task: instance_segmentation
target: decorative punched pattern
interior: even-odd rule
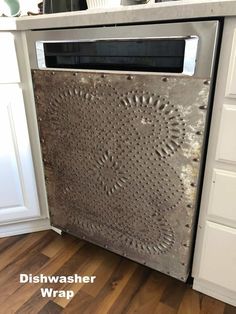
[[[127,180],[124,175],[121,171],[121,169],[119,165],[115,160],[112,154],[110,154],[108,150],[107,153],[106,151],[102,156],[102,157],[97,160],[96,165],[94,169],[95,175],[108,196],[112,194],[117,190],[121,188],[122,188],[126,181]]]
[[[122,97],[121,102],[126,107],[128,119],[130,118],[131,126],[130,132],[134,133],[136,141],[142,141],[142,146],[146,146],[148,148],[152,147],[154,151],[158,154],[160,158],[173,154],[180,148],[183,143],[185,134],[185,122],[177,106],[177,108],[166,98],[160,95],[143,91],[135,90],[128,93]]]
[[[146,265],[181,279],[186,278],[188,271],[187,267],[190,257],[197,180],[205,120],[205,111],[198,108],[207,103],[209,88],[200,80],[190,78],[170,77],[167,81],[158,76],[138,75],[130,77],[123,74],[107,74],[35,70],[33,74],[34,86],[37,110],[51,218],[51,222],[58,227]]]

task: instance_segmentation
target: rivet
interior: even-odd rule
[[[201,131],[197,131],[196,134],[198,135],[202,135],[204,133]]]
[[[197,187],[196,183],[191,183],[192,188],[193,187]]]
[[[169,80],[167,79],[169,78],[166,77],[162,78],[163,83],[164,82],[167,82]]]
[[[37,120],[42,121],[42,118],[40,117],[37,118],[39,119]]]
[[[130,75],[128,75],[127,79],[129,80],[133,80],[134,77]]]
[[[205,82],[204,80],[204,85],[210,85],[210,80],[206,80]]]
[[[53,75],[55,75],[55,72],[53,71],[50,73]]]
[[[190,204],[187,205],[188,208],[192,208],[192,205]]]
[[[206,105],[203,105],[199,106],[199,109],[204,110],[208,109],[207,108],[207,106]]]
[[[194,163],[195,162],[199,162],[199,158],[193,158]]]
[[[47,159],[45,158],[42,160],[45,162],[47,162]]]
[[[79,74],[76,72],[72,74],[75,76],[77,76]]]
[[[185,225],[186,228],[190,228],[190,225],[188,224]]]
[[[105,78],[105,74],[101,74],[101,78]]]
[[[41,139],[41,143],[44,143],[45,141],[42,137]]]

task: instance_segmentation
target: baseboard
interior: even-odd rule
[[[52,230],[60,235],[62,235],[62,230],[59,229],[55,227],[51,226],[51,228]]]
[[[236,293],[227,289],[226,289],[214,284],[207,281],[195,278],[193,284],[193,289],[197,291],[201,292],[207,295],[219,300],[234,306],[236,306]]]
[[[34,232],[40,231],[47,230],[51,229],[50,222],[48,218],[44,218],[44,219],[33,220],[29,221],[13,223],[9,224],[5,224],[1,226],[0,227],[0,238],[4,237],[17,235]]]

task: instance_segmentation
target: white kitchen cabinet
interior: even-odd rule
[[[38,217],[40,216],[40,211],[38,199],[32,159],[26,119],[22,94],[20,87],[17,84],[0,86],[1,103],[0,104],[0,223]]]
[[[196,243],[194,254],[193,268],[192,275],[194,278],[193,289],[202,292],[232,305],[236,306],[236,143],[235,137],[236,131],[236,91],[235,87],[236,71],[236,18],[232,17],[225,20],[219,63],[214,100],[206,163],[201,201]]]
[[[30,142],[29,128],[34,129],[38,126],[33,126],[29,119],[34,121],[34,112],[30,109],[34,107],[34,100],[30,92],[32,88],[30,85],[30,72],[27,67],[28,57],[23,33],[19,32],[0,32],[0,114],[0,237],[43,230],[50,229],[45,191],[42,187],[43,183],[43,179],[36,170],[37,162],[33,163],[32,152],[32,148],[37,140],[37,136]],[[40,151],[36,151],[36,155],[40,155]]]

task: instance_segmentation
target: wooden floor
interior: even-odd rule
[[[30,234],[0,239],[0,314],[19,313],[29,314],[41,313],[50,313],[54,314],[61,313],[117,314],[121,313],[166,314],[231,314],[236,313],[236,309],[221,302],[192,290],[189,286],[174,279],[118,256],[100,248],[68,235],[60,236],[52,231],[46,231]],[[98,277],[94,284],[23,284],[19,283],[19,273],[54,275],[70,275],[76,273],[82,275],[94,275]],[[52,287],[56,290],[74,290],[75,296],[70,300],[63,298],[41,298],[40,287]]]

